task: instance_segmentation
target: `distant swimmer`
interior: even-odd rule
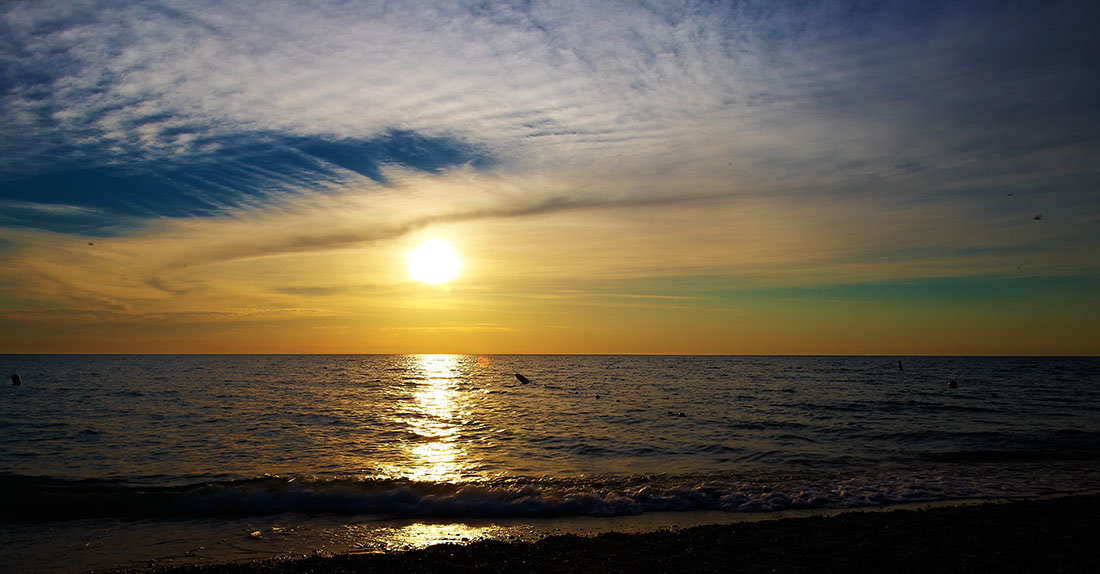
[[[17,386],[21,385],[21,379],[19,374],[12,374],[11,377],[12,384],[13,386]]]
[[[681,411],[674,411],[670,410],[666,412],[668,416],[686,417],[685,413]]]
[[[530,380],[526,377],[523,375],[518,373],[514,373],[515,378],[520,382],[525,384],[529,384]]]
[[[951,380],[950,382],[949,380],[947,387],[950,388],[957,388],[958,386],[956,381],[955,380]]]

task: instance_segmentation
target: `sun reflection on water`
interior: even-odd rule
[[[459,357],[454,355],[420,355],[415,357],[416,364],[411,367],[418,374],[418,382],[406,407],[407,415],[399,419],[418,440],[405,446],[406,452],[403,462],[390,469],[393,473],[416,481],[435,482],[453,482],[461,480],[463,473],[469,466],[465,452],[458,443],[460,397],[457,388],[458,381]]]
[[[394,527],[361,527],[365,532],[355,532],[356,527],[349,527],[353,536],[357,534],[370,542],[359,547],[358,552],[381,552],[421,548],[437,544],[450,543],[462,544],[495,537],[502,537],[512,531],[495,525],[478,526],[458,522],[430,523],[416,522]]]

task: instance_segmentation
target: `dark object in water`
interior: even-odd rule
[[[898,367],[899,371],[903,371],[902,361],[900,359],[898,362]]]
[[[669,410],[668,412],[667,410],[667,415],[672,416],[682,417],[686,417],[685,413],[681,411],[673,411]]]
[[[518,373],[514,373],[515,378],[520,382],[525,384],[529,384],[530,380],[526,377],[523,375]]]
[[[954,380],[950,380],[947,386],[949,388],[957,388],[958,386],[956,381]]]
[[[1042,214],[1038,214],[1034,216],[1034,220],[1042,220]]]
[[[21,379],[19,374],[13,374],[11,375],[12,385],[17,386],[21,385]]]

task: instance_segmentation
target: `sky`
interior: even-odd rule
[[[1100,4],[1093,2],[575,2],[73,1],[0,1],[0,353],[530,353],[1100,355],[1100,34]],[[460,276],[437,286],[416,282],[406,270],[409,252],[439,238],[461,256]]]

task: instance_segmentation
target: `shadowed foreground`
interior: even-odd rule
[[[443,545],[396,554],[339,556],[171,569],[172,574],[192,572],[267,573],[436,572],[627,572],[650,571],[677,572],[721,571],[726,572],[1093,572],[1100,558],[1100,494],[1047,500],[914,510],[851,513],[830,517],[797,518],[630,535],[613,533],[590,538],[569,535],[550,537],[531,543],[484,541],[465,546]]]

